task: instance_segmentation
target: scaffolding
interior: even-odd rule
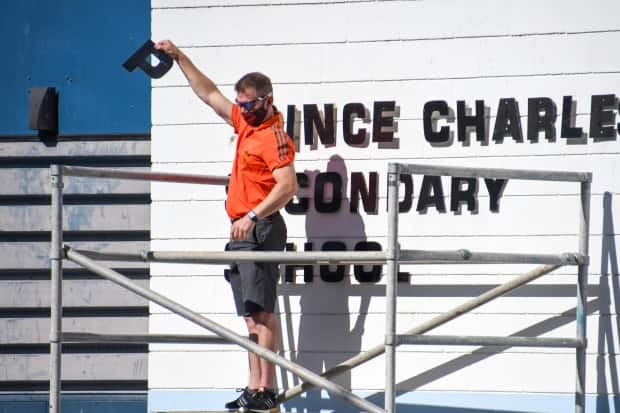
[[[388,167],[388,229],[386,251],[308,252],[194,252],[148,251],[137,254],[79,251],[63,243],[63,178],[67,176],[122,179],[217,185],[226,185],[228,177],[150,172],[136,172],[55,165],[50,166],[51,188],[51,249],[50,395],[49,413],[60,413],[62,342],[192,343],[234,343],[300,377],[304,383],[284,391],[278,398],[280,402],[287,401],[314,387],[322,388],[332,395],[344,399],[363,411],[371,413],[395,413],[395,387],[396,347],[403,344],[418,344],[493,346],[555,347],[575,348],[576,354],[575,413],[583,413],[585,409],[586,301],[587,297],[589,221],[592,173],[582,172],[474,168],[391,163]],[[119,273],[95,261],[125,261],[226,264],[236,261],[277,262],[284,264],[386,264],[386,298],[384,343],[363,352],[319,374],[264,348],[227,328],[148,288],[141,286]],[[402,174],[416,174],[459,177],[574,182],[580,184],[578,252],[551,254],[476,252],[465,249],[449,251],[408,250],[400,248],[398,240],[399,181]],[[577,266],[576,336],[565,338],[425,335],[429,331],[562,266]],[[165,308],[210,331],[213,335],[101,335],[93,333],[62,332],[62,277],[65,258]],[[540,264],[532,270],[401,334],[396,333],[398,270],[400,264]],[[384,408],[360,397],[329,379],[375,358],[385,352],[385,381]]]

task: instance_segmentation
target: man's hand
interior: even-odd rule
[[[231,227],[231,239],[236,241],[245,240],[248,236],[255,224],[247,215],[239,219],[234,222]]]
[[[155,48],[163,51],[171,57],[177,62],[182,54],[182,53],[176,45],[169,40],[162,40],[155,43]]]

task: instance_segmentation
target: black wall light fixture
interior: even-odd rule
[[[28,89],[28,120],[29,128],[35,130],[39,131],[39,135],[43,137],[48,137],[57,135],[58,131],[58,95],[54,87],[37,87]]]

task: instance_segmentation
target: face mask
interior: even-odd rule
[[[267,109],[261,107],[253,111],[242,113],[244,119],[250,126],[256,127],[260,125],[264,121],[267,114]]]

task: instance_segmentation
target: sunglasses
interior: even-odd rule
[[[248,112],[252,111],[256,103],[257,102],[265,100],[269,95],[265,96],[262,96],[250,101],[246,102],[241,102],[236,99],[235,98],[235,103],[239,106],[244,109]]]

